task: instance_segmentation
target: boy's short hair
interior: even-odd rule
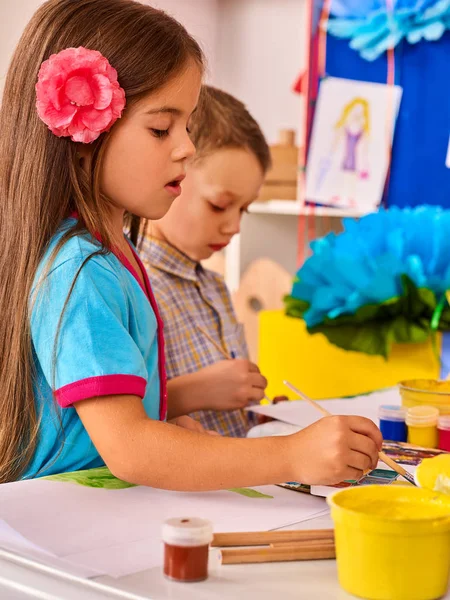
[[[192,140],[197,150],[196,159],[200,159],[210,153],[223,148],[244,148],[250,150],[256,157],[262,169],[263,173],[267,172],[271,165],[270,150],[265,138],[257,122],[250,114],[243,103],[231,95],[219,89],[204,84],[201,91],[197,111],[192,115],[190,126]]]

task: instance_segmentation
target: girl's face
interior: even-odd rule
[[[186,162],[196,151],[189,137],[188,128],[189,119],[196,107],[200,90],[202,74],[194,61],[190,61],[184,71],[172,79],[161,89],[144,97],[129,109],[112,129],[105,153],[100,184],[101,192],[110,199],[119,219],[123,218],[123,212],[128,211],[140,217],[151,219],[159,219],[165,215],[172,203],[181,193],[181,187],[185,174]]]
[[[352,123],[359,124],[364,121],[364,108],[362,104],[359,103],[354,106],[349,115],[349,121]]]

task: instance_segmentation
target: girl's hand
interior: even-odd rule
[[[325,485],[331,485],[346,480],[359,480],[365,472],[376,468],[378,461],[378,454],[382,446],[382,438],[381,433],[377,427],[371,420],[361,417],[332,416],[323,418],[298,433],[290,436],[292,442],[291,447],[290,458],[296,481],[306,484]]]
[[[200,433],[208,434],[213,435],[221,435],[214,431],[205,429],[200,422],[197,421],[186,415],[187,416],[181,416],[168,421],[170,423],[186,429]]]

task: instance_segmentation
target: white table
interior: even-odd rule
[[[337,582],[335,561],[322,561],[223,566],[211,573],[207,581],[194,584],[183,584],[167,581],[163,576],[160,567],[118,579],[103,576],[95,581],[88,581],[69,576],[59,575],[54,570],[41,567],[35,563],[10,555],[10,559],[0,555],[0,598],[7,600],[23,600],[31,598],[41,598],[46,600],[79,599],[105,600],[111,598],[118,598],[163,600],[212,600],[216,598],[233,600],[248,599],[268,600],[282,595],[283,599],[309,600],[313,599],[328,600],[343,600],[351,597],[341,591]],[[322,517],[300,524],[302,528],[326,528],[331,526],[329,517]]]
[[[25,600],[31,598],[39,598],[43,600],[105,600],[114,598],[136,600],[248,600],[348,600],[353,598],[340,589],[337,579],[335,561],[317,561],[224,566],[213,572],[207,581],[194,584],[181,584],[168,581],[163,577],[161,569],[156,568],[118,579],[103,576],[95,581],[84,580],[57,574],[30,562],[24,564],[20,558],[14,559],[13,554],[11,560],[0,555],[0,599],[5,600]],[[329,517],[320,517],[300,524],[299,529],[327,528],[331,525]],[[445,599],[450,600],[450,589]]]
[[[147,600],[336,600],[349,600],[353,598],[339,588],[335,560],[223,566],[211,573],[207,581],[194,584],[181,584],[168,581],[163,577],[161,568],[155,568],[117,579],[104,576],[93,581],[75,578],[26,560],[0,552],[0,600],[26,600],[30,598],[39,598],[43,600],[106,600],[110,599]],[[251,437],[292,433],[292,427],[278,422],[273,422],[254,428]],[[298,529],[319,529],[332,527],[331,518],[326,516],[300,523]],[[443,600],[450,600],[450,590]]]

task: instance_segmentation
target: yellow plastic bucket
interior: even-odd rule
[[[432,600],[442,597],[447,591],[450,566],[450,497],[415,487],[393,485],[349,488],[333,494],[328,500],[335,526],[336,552],[340,585],[349,593],[362,598],[373,600]]]
[[[413,379],[404,381],[399,384],[399,388],[402,399],[402,403],[404,407],[409,408],[421,405],[429,405],[438,408],[441,415],[450,415],[450,380],[442,381],[434,379]]]

